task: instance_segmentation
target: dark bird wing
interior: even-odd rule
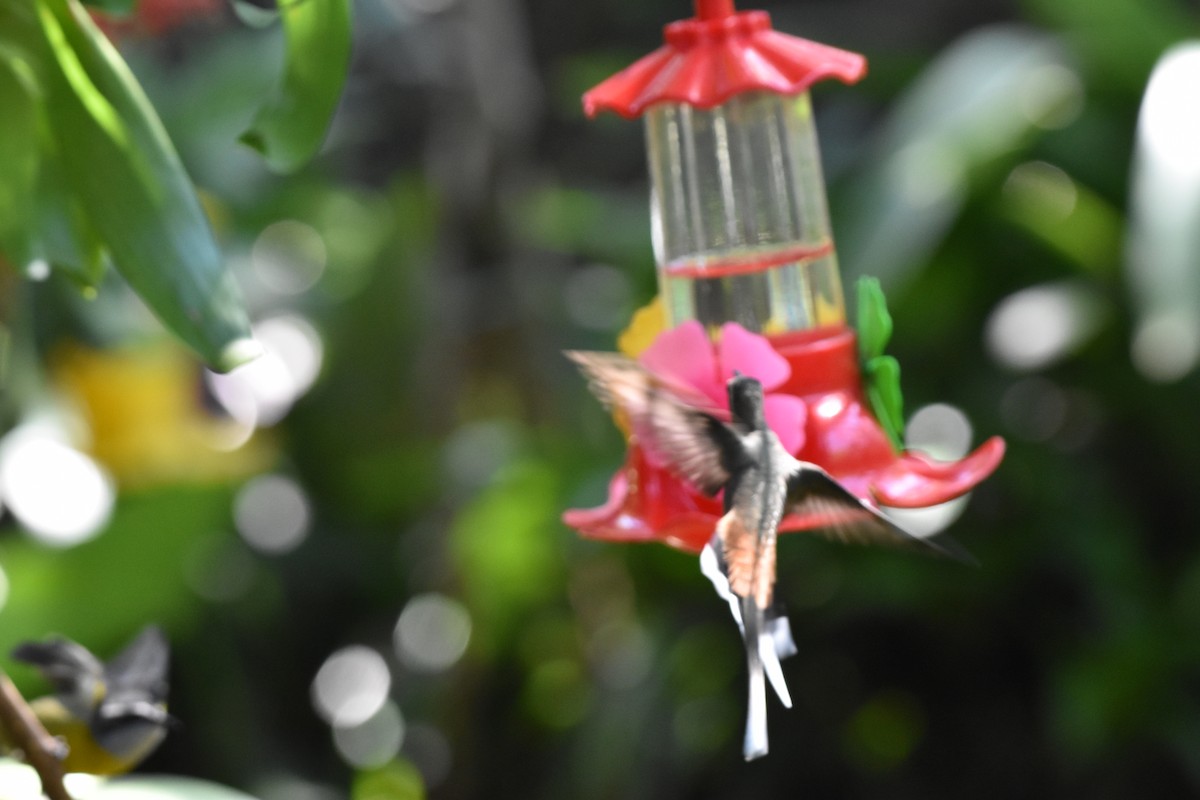
[[[153,702],[165,702],[168,690],[169,645],[161,629],[153,625],[147,627],[116,656],[105,665],[104,670],[110,699],[123,701],[146,700]]]
[[[936,540],[913,536],[892,522],[878,510],[868,505],[843,487],[825,471],[814,464],[803,462],[788,478],[785,514],[794,514],[813,520],[813,532],[844,543],[877,544],[917,548],[968,563],[975,563],[975,559],[955,541],[943,535]]]
[[[62,637],[55,637],[42,642],[25,642],[18,645],[11,653],[12,659],[35,666],[53,685],[57,694],[67,696],[91,697],[103,680],[103,665],[93,654],[80,644]]]
[[[688,388],[668,382],[650,373],[632,359],[612,353],[570,351],[565,354],[578,364],[587,377],[592,391],[604,404],[627,415],[633,431],[640,442],[703,492],[713,495],[730,480],[731,461],[742,450],[738,438],[716,415],[718,411],[705,396]]]

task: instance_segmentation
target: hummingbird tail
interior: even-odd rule
[[[749,690],[748,695],[747,721],[744,743],[744,756],[747,761],[763,756],[768,752],[767,720],[764,669],[759,649],[760,645],[760,632],[763,628],[764,612],[753,599],[742,599],[740,603],[744,626],[744,639],[747,656]]]
[[[760,658],[769,681],[780,701],[787,708],[792,708],[792,702],[780,664],[780,659],[796,654],[795,645],[791,635],[789,622],[785,616],[773,616],[765,621],[765,629],[760,634]]]

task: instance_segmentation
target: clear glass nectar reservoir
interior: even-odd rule
[[[752,331],[770,334],[844,323],[844,303],[830,229],[818,148],[808,93],[789,96],[755,90],[738,95],[708,110],[683,103],[657,103],[646,110],[645,119],[651,182],[652,232],[661,288],[670,326],[694,319],[713,327],[733,320]]]

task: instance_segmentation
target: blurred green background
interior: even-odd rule
[[[56,631],[108,656],[149,620],[163,624],[174,644],[172,710],[183,722],[143,770],[206,777],[272,800],[357,798],[1182,797],[1200,794],[1200,377],[1200,8],[1180,0],[950,0],[763,2],[778,29],[867,54],[871,73],[858,87],[822,83],[813,92],[845,285],[862,273],[882,278],[897,328],[890,349],[900,360],[913,435],[948,449],[1001,433],[1010,453],[950,529],[983,563],[978,569],[788,536],[779,551],[780,584],[800,653],[783,664],[797,707],[770,709],[771,755],[749,765],[741,760],[744,682],[740,637],[691,556],[664,548],[584,542],[558,521],[563,508],[599,505],[624,443],[560,350],[613,349],[615,336],[655,291],[641,125],[609,116],[586,122],[578,104],[582,91],[659,45],[662,25],[691,13],[686,0],[359,0],[352,73],[324,153],[298,176],[276,177],[235,141],[277,73],[277,32],[247,29],[227,7],[207,6],[166,32],[124,31],[118,42],[176,141],[245,293],[267,358],[227,379],[212,376],[168,338],[114,277],[92,301],[58,276],[32,282],[0,267],[0,313],[7,339],[0,420],[0,650]],[[7,659],[2,664],[29,693],[45,687]]]

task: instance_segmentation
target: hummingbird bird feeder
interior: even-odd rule
[[[809,95],[811,85],[829,77],[853,84],[867,73],[863,56],[774,31],[766,11],[735,11],[732,0],[695,0],[695,17],[666,25],[664,46],[591,89],[582,99],[589,117],[606,110],[644,120],[649,161],[652,232],[665,332],[639,356],[723,401],[725,381],[736,371],[764,379],[770,423],[772,398],[796,400],[803,412],[790,414],[787,431],[772,425],[795,456],[820,465],[857,496],[884,506],[919,508],[944,503],[969,491],[996,469],[1004,453],[1004,441],[994,436],[962,460],[946,463],[895,446],[867,402],[856,333],[848,325]],[[632,439],[625,464],[610,482],[608,502],[597,508],[567,510],[563,521],[587,537],[619,541],[657,541],[698,553],[710,538],[722,506],[653,461]],[[782,531],[811,529],[811,521],[789,515],[780,526]]]
[[[788,456],[821,471],[871,513],[860,517],[880,526],[877,507],[921,508],[943,503],[968,492],[995,469],[1004,455],[1004,441],[994,436],[960,461],[937,461],[902,446],[898,366],[881,352],[892,327],[876,284],[859,290],[858,334],[848,326],[809,93],[814,83],[831,77],[852,85],[867,72],[863,56],[774,31],[766,11],[736,11],[731,0],[694,0],[694,17],[666,25],[664,46],[586,92],[582,104],[588,117],[606,111],[644,120],[651,189],[652,236],[660,292],[655,311],[635,315],[636,336],[623,337],[626,362],[611,362],[614,384],[594,388],[617,408],[628,435],[627,460],[610,481],[608,501],[597,508],[567,510],[563,521],[587,537],[617,541],[658,541],[703,556],[702,567],[743,625],[745,592],[731,591],[730,568],[707,544],[726,530],[731,503],[684,476],[697,469],[655,452],[654,435],[643,422],[653,415],[653,403],[632,414],[620,407],[621,383],[642,380],[677,405],[679,398],[729,420],[731,379],[741,375],[761,383],[761,416]],[[787,705],[777,659],[793,652],[785,618],[768,612],[758,646],[745,628],[748,650],[760,650],[771,682]],[[828,530],[839,522],[790,496],[777,532]],[[746,753],[749,759],[766,751],[764,712],[756,709],[753,673]],[[774,569],[774,528],[770,533],[770,570]],[[582,363],[608,363],[583,354]],[[628,423],[641,415],[642,429]]]

